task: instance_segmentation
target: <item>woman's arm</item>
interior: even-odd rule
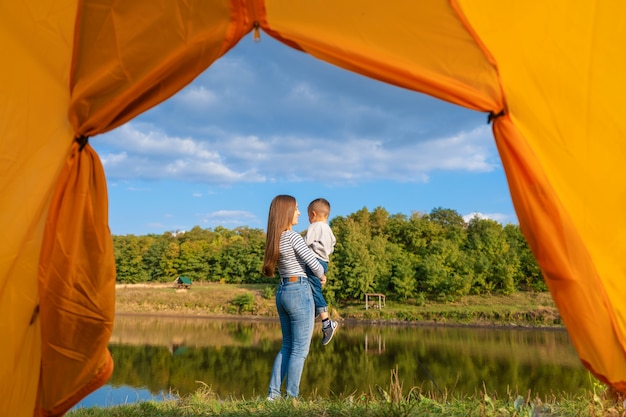
[[[291,239],[292,245],[298,257],[304,261],[309,267],[317,277],[321,279],[324,275],[324,270],[321,264],[317,259],[315,255],[306,244],[302,236],[297,233],[293,233]]]

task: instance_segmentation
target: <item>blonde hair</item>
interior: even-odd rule
[[[309,215],[314,211],[320,215],[327,218],[330,214],[330,204],[327,199],[322,198],[318,198],[310,202],[307,209]]]
[[[272,200],[269,211],[264,258],[262,273],[266,276],[271,277],[275,276],[275,269],[280,253],[280,237],[283,232],[292,226],[293,218],[296,208],[296,199],[288,195],[278,195]]]

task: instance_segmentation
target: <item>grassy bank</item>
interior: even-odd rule
[[[437,302],[408,300],[404,303],[386,299],[385,307],[380,308],[374,307],[366,309],[363,301],[357,301],[342,305],[331,305],[331,315],[346,320],[359,320],[422,324],[487,325],[545,327],[562,327],[561,319],[549,293],[533,293],[522,292],[507,296],[498,295],[484,296],[468,296],[454,302],[443,303]],[[175,289],[170,285],[118,285],[116,293],[116,312],[120,314],[142,313],[147,314],[167,314],[201,316],[273,318],[277,316],[274,301],[274,287],[266,284],[254,285],[210,284],[200,285],[196,283],[189,289]]]
[[[531,393],[497,393],[478,392],[472,396],[461,398],[449,396],[444,393],[422,392],[420,388],[404,389],[392,373],[392,381],[387,389],[374,389],[368,393],[354,394],[340,398],[310,398],[295,400],[282,400],[269,402],[262,398],[222,400],[214,395],[209,387],[204,387],[183,398],[158,402],[151,401],[105,408],[95,407],[75,410],[67,414],[68,417],[188,417],[213,416],[236,417],[244,416],[267,417],[385,417],[438,416],[459,417],[486,416],[501,417],[520,416],[537,417],[560,416],[626,416],[621,396],[599,385],[588,393],[574,396],[563,393],[544,398],[533,397]]]

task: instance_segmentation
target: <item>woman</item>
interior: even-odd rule
[[[276,295],[276,304],[280,320],[282,333],[282,346],[274,362],[267,400],[281,399],[281,388],[284,380],[288,397],[297,397],[305,360],[308,354],[314,326],[314,303],[311,289],[305,271],[306,264],[324,284],[326,279],[322,265],[318,262],[313,252],[308,248],[300,234],[292,230],[293,225],[297,224],[300,213],[295,198],[287,195],[278,195],[272,201],[269,211],[263,270],[263,274],[269,277],[275,276],[275,269],[278,265],[280,280]]]

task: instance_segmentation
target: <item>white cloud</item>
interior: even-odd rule
[[[133,151],[146,155],[152,155],[157,156],[164,155],[168,156],[173,155],[184,155],[193,156],[197,158],[211,160],[218,160],[220,155],[207,149],[203,143],[190,138],[172,137],[161,131],[153,129],[151,125],[143,125],[135,126],[131,123],[127,123],[119,128],[119,134],[123,140],[123,146],[129,152]]]
[[[495,149],[489,128],[485,126],[449,137],[400,145],[388,146],[384,139],[352,137],[318,138],[307,136],[274,136],[265,138],[255,135],[230,135],[226,132],[216,132],[210,139],[172,137],[146,123],[138,124],[128,123],[97,144],[114,149],[109,152],[103,151],[102,160],[110,178],[174,179],[219,184],[229,184],[241,182],[292,181],[308,180],[335,183],[380,180],[390,180],[406,182],[426,182],[433,171],[490,172],[498,166]]]
[[[127,152],[121,152],[119,153],[109,153],[100,155],[100,159],[103,165],[110,167],[123,164],[128,158]]]
[[[94,144],[96,148],[102,146],[101,159],[109,178],[170,179],[214,183],[251,182],[264,181],[264,177],[251,168],[238,171],[236,166],[230,167],[223,161],[219,152],[209,149],[210,143],[204,142],[190,138],[171,137],[147,124],[140,124],[136,126],[129,122]]]
[[[406,182],[423,182],[428,180],[429,173],[436,171],[490,172],[497,168],[497,159],[489,129],[481,127],[466,133],[462,132],[453,137],[421,142],[400,146],[388,147],[383,140],[364,138],[354,138],[330,140],[292,137],[288,138],[276,137],[266,142],[266,153],[257,154],[250,162],[269,177],[330,182],[384,180],[390,180]]]
[[[175,96],[175,100],[182,104],[185,108],[197,111],[202,111],[207,110],[220,102],[216,93],[201,85],[199,86],[193,85],[186,89],[185,89]]]
[[[480,126],[469,132],[461,132],[454,136],[427,142],[424,146],[417,146],[426,153],[426,157],[431,163],[427,165],[432,169],[447,170],[458,170],[474,172],[488,172],[493,170],[497,165],[493,162],[495,150],[490,128],[486,126]]]
[[[496,213],[488,213],[484,214],[479,212],[473,212],[463,216],[463,220],[467,223],[473,218],[493,220],[503,225],[509,223],[516,223],[516,217],[510,214]]]

